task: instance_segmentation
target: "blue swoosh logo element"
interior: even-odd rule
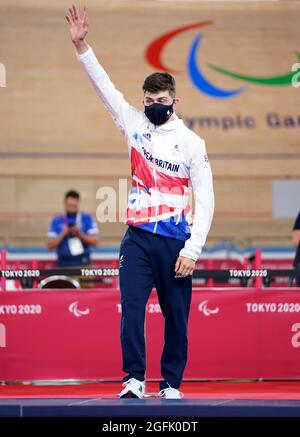
[[[217,87],[206,79],[203,73],[197,64],[197,53],[203,37],[203,34],[199,34],[192,43],[188,58],[188,62],[187,67],[189,76],[192,82],[196,88],[207,95],[215,98],[224,99],[232,97],[237,95],[246,90],[246,87],[242,87],[232,90],[225,90]]]

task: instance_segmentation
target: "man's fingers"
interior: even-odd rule
[[[72,22],[71,18],[67,15],[65,17],[67,21],[71,26]]]
[[[75,18],[77,21],[79,18],[79,13],[77,8],[73,3],[72,7],[73,5],[73,10]]]
[[[83,20],[86,20],[87,22],[87,9],[86,5],[84,5],[83,10]]]
[[[72,22],[74,22],[75,18],[74,13],[72,8],[69,8],[69,12],[71,19]]]
[[[190,262],[186,262],[184,259],[178,258],[175,266],[175,270],[177,274],[185,277],[193,274],[194,268],[194,267]]]
[[[181,261],[181,263],[178,270],[177,271],[178,276],[179,275],[183,275],[184,267],[183,263]]]
[[[189,268],[187,275],[187,276],[191,276],[193,273],[193,268]]]
[[[86,16],[87,17],[83,19],[83,25],[88,26],[89,24],[88,17]]]
[[[190,261],[189,259],[178,257],[175,266],[175,271],[178,276],[186,277],[193,274],[195,263]]]
[[[181,260],[182,259],[178,258],[177,259],[175,266],[175,272],[178,273],[178,269],[180,268]]]
[[[184,267],[182,270],[182,276],[187,276],[189,273],[189,267]]]

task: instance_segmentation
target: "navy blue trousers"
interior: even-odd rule
[[[158,235],[129,225],[120,246],[120,284],[122,313],[121,326],[121,339],[123,370],[127,375],[123,378],[124,382],[132,377],[142,381],[145,379],[146,361],[144,326],[145,320],[145,307],[153,287],[156,287],[159,302],[164,318],[164,346],[161,358],[161,373],[160,390],[170,386],[176,388],[180,386],[187,360],[188,342],[187,333],[192,291],[192,280],[191,276],[183,278],[175,278],[174,268],[179,252],[184,247],[184,241]],[[151,325],[146,328],[151,329]]]

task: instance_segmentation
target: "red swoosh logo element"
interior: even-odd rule
[[[147,48],[145,53],[145,57],[149,64],[150,64],[157,69],[162,71],[166,71],[172,73],[178,73],[178,71],[169,68],[163,63],[161,59],[161,55],[162,51],[167,43],[173,38],[179,34],[192,29],[202,27],[213,24],[213,21],[209,20],[191,24],[175,29],[169,32],[164,34],[153,41]]]

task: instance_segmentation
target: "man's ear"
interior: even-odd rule
[[[177,106],[179,104],[179,100],[180,99],[176,98],[173,100],[174,104],[173,102],[174,106]]]

